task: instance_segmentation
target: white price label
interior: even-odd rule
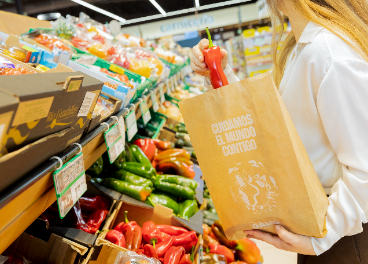
[[[70,188],[59,197],[57,198],[59,210],[60,217],[63,218],[85,192],[87,190],[86,177],[84,172],[72,185]]]
[[[71,185],[75,180],[83,174],[84,174],[85,170],[83,157],[83,153],[79,153],[72,159],[68,162],[63,165],[59,170],[57,170],[53,173],[53,177],[55,186],[56,194],[58,196],[62,195]]]
[[[151,98],[153,106],[153,111],[156,112],[158,111],[159,107],[159,105],[157,99],[156,93],[152,93],[151,96]]]
[[[165,96],[163,88],[163,84],[159,89],[160,96],[160,100],[162,104],[165,102]]]
[[[144,99],[141,104],[140,102],[140,108],[142,116],[142,117],[144,124],[146,124],[150,121],[151,117],[151,115],[146,101]]]
[[[109,158],[111,164],[112,163],[113,163],[116,159],[124,150],[124,146],[122,138],[118,124],[113,125],[109,130],[104,133],[105,141]]]
[[[77,116],[87,116],[91,107],[91,106],[94,101],[94,99],[96,95],[96,93],[92,92],[86,92],[86,94],[83,101],[78,114]]]
[[[127,134],[128,135],[127,137],[128,141],[132,141],[131,140],[138,131],[138,129],[136,121],[135,111],[131,111],[126,117],[125,122],[126,120]]]
[[[121,115],[118,120],[118,124],[121,136],[122,136],[122,140],[125,147],[125,122],[123,117]]]

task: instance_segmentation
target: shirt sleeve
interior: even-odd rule
[[[341,237],[353,235],[363,231],[362,224],[367,222],[368,202],[368,138],[367,134],[368,128],[368,63],[361,61],[351,61],[333,62],[320,86],[317,99],[317,107],[326,133],[330,143],[339,160],[342,165],[342,174],[339,180],[333,185],[332,192],[329,198],[330,205],[327,212],[326,225],[328,232],[324,238],[312,238],[312,243],[315,253],[319,255],[331,248]]]
[[[238,81],[239,81],[239,79],[234,73],[232,69],[228,64],[225,69],[224,72],[228,80],[229,84],[234,83]],[[210,79],[206,77],[205,80],[205,87],[209,89],[213,89],[213,88],[211,84]]]

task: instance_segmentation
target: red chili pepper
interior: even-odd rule
[[[121,247],[126,248],[126,244],[124,235],[120,232],[116,230],[110,230],[106,235],[105,239],[110,242],[115,244]]]
[[[182,162],[178,160],[173,160],[175,161],[167,161],[160,163],[157,166],[156,164],[156,168],[158,171],[162,171],[164,172],[170,169],[174,169],[178,175],[192,179],[194,179],[195,176],[194,167],[193,165],[189,165],[184,162]]]
[[[122,222],[117,225],[114,229],[124,234],[124,236],[129,229],[133,229],[135,227],[139,225],[134,221],[129,221],[127,217],[127,215],[128,211],[125,211],[125,222]]]
[[[183,247],[177,247],[173,246],[169,248],[169,249],[166,253],[164,259],[164,264],[179,264],[180,261],[182,257],[185,253],[185,251]]]
[[[79,229],[88,233],[90,233],[90,230],[83,218],[82,213],[79,202],[78,200],[73,207],[70,214],[67,215],[70,217],[71,217],[74,224],[74,228]]]
[[[186,253],[190,253],[193,247],[197,247],[196,246],[198,242],[198,240],[196,241],[194,241],[189,244],[185,245],[184,244],[184,248]]]
[[[102,196],[97,196],[93,197],[81,197],[79,200],[80,206],[82,211],[92,212],[99,209],[106,210],[110,209],[109,208],[109,204],[110,204],[107,198]]]
[[[155,223],[152,221],[148,221],[144,223],[142,227],[142,234],[143,238],[147,243],[151,243],[152,239],[156,239],[157,241],[157,243],[161,243],[163,241],[170,239],[171,236],[165,233],[164,233],[157,229]]]
[[[138,139],[134,141],[134,144],[138,146],[143,152],[152,163],[156,153],[156,147],[152,139]]]
[[[230,249],[225,246],[221,245],[210,244],[209,246],[210,252],[211,253],[222,255],[226,258],[228,263],[234,262],[235,258],[234,253]]]
[[[152,140],[157,148],[161,150],[167,150],[172,148],[172,145],[170,141],[162,141],[158,139],[152,139]]]
[[[144,246],[144,253],[147,257],[152,258],[154,258],[158,259],[158,255],[155,249],[152,245],[148,244],[147,244],[145,245]]]
[[[136,253],[140,255],[144,255],[144,249],[140,249],[136,250]]]
[[[189,232],[188,230],[182,227],[173,226],[169,225],[157,225],[156,228],[162,232],[163,232],[169,235],[173,236],[177,236],[182,234],[185,233]]]
[[[91,234],[95,234],[99,229],[103,221],[105,220],[108,213],[108,210],[97,209],[99,210],[95,210],[90,216],[88,220],[87,225]]]
[[[157,253],[159,257],[163,257],[167,251],[172,245],[173,243],[174,237],[171,237],[170,239],[163,241],[162,242],[157,244],[155,247]]]
[[[223,70],[222,69],[221,61],[222,59],[220,47],[216,46],[214,46],[212,42],[210,33],[208,29],[206,27],[206,31],[208,35],[209,44],[208,48],[203,51],[204,58],[208,68],[209,68],[210,76],[211,83],[214,89],[216,89],[229,84],[226,76]]]
[[[191,257],[191,255],[189,254],[185,254],[181,259],[179,263],[180,264],[193,264]]]
[[[198,238],[195,231],[191,231],[174,237],[173,246],[183,246],[192,243],[193,241],[197,242],[198,240]]]
[[[164,263],[164,258],[159,258],[159,261],[162,263]]]
[[[134,251],[135,251],[140,248],[142,240],[142,232],[140,226],[137,225],[131,229],[127,229],[129,230],[125,233],[126,241],[127,250],[128,249]]]

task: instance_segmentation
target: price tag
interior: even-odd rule
[[[159,107],[159,105],[157,99],[156,93],[152,93],[151,96],[151,98],[153,106],[153,111],[156,112],[158,111]]]
[[[127,133],[127,137],[128,141],[132,141],[131,140],[138,131],[136,120],[135,111],[131,111],[126,117],[125,122],[126,120]]]
[[[160,100],[162,104],[165,102],[165,96],[163,88],[163,84],[162,86],[160,86],[159,90],[160,96]]]
[[[87,189],[86,178],[84,172],[83,175],[82,175],[73,182],[72,186],[65,191],[62,195],[57,197],[57,200],[59,209],[59,213],[61,218],[64,218],[65,216],[73,206],[85,192]]]
[[[118,124],[113,125],[109,130],[104,133],[105,141],[109,158],[111,164],[115,161],[118,156],[124,151],[124,145],[120,131]]]
[[[60,195],[63,193],[70,187],[74,180],[81,176],[85,172],[83,156],[83,153],[79,153],[72,159],[63,165],[60,169],[56,170],[53,174],[54,183],[55,185],[56,195]]]
[[[125,122],[123,117],[121,115],[118,120],[118,124],[120,132],[122,139],[124,147],[125,145]]]
[[[141,104],[140,102],[140,108],[142,116],[142,117],[144,124],[146,124],[150,121],[151,117],[151,116],[146,100],[143,100]]]
[[[171,93],[171,83],[170,79],[166,79],[165,81],[167,90],[166,92],[169,96]]]

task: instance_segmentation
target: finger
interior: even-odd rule
[[[221,49],[222,60],[227,60],[227,51],[225,49]]]
[[[203,51],[203,50],[208,48],[209,44],[209,43],[208,39],[202,39],[199,43],[199,45],[198,45],[201,50]]]
[[[203,55],[195,56],[193,52],[190,57],[191,61],[192,62],[198,66],[199,67],[203,68],[207,68],[207,66],[204,62],[199,60],[199,57],[202,59],[203,59]]]
[[[278,236],[275,236],[271,234],[257,230],[250,230],[246,231],[247,234],[252,236],[256,239],[261,240],[276,247],[277,248],[282,249],[286,249],[286,243],[281,240]]]
[[[284,241],[289,244],[293,245],[297,243],[299,239],[299,236],[288,231],[283,227],[279,225],[276,225],[275,228],[275,230],[278,236]]]
[[[204,59],[203,50],[202,51],[199,47],[199,43],[197,46],[192,49],[193,58],[194,56],[199,62],[200,63],[204,63]]]
[[[193,63],[191,61],[191,67],[196,74],[206,77],[209,77],[209,71],[200,67],[199,67]]]

